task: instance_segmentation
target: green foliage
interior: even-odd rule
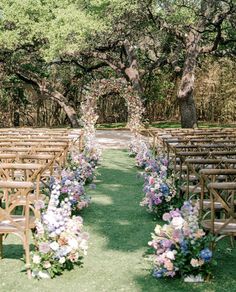
[[[102,22],[96,18],[89,15],[83,8],[83,1],[69,1],[56,1],[52,0],[48,1],[32,0],[11,0],[13,1],[3,0],[1,4],[2,12],[2,17],[0,27],[0,41],[2,50],[5,48],[13,50],[26,44],[33,44],[36,42],[42,42],[41,52],[47,60],[51,60],[61,54],[66,53],[70,54],[86,47],[86,37],[95,30],[102,29]]]

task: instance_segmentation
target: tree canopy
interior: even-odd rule
[[[9,84],[13,77],[18,79],[18,87],[25,91],[23,84],[32,85],[37,94],[59,104],[63,109],[74,126],[78,125],[76,119],[82,87],[87,86],[95,79],[116,78],[124,77],[133,87],[137,96],[146,106],[149,100],[157,97],[165,98],[166,90],[176,89],[176,99],[180,108],[182,127],[194,127],[197,123],[197,116],[194,96],[195,72],[199,62],[211,55],[215,58],[234,58],[236,53],[235,45],[236,41],[236,0],[216,1],[204,0],[167,0],[163,1],[145,0],[141,1],[111,0],[2,0],[0,4],[0,52],[2,93]]]

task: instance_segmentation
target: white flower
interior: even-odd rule
[[[43,279],[50,279],[50,275],[46,272],[39,271],[38,273],[38,277],[42,278]]]
[[[60,265],[61,264],[65,263],[65,257],[61,257],[59,260]]]
[[[160,225],[156,225],[155,230],[154,230],[157,235],[159,235],[162,228]]]
[[[170,260],[174,260],[175,258],[174,252],[173,251],[169,251],[167,252],[166,253],[166,257],[170,259]]]
[[[174,217],[171,222],[171,225],[176,229],[180,229],[182,228],[185,221],[182,217]]]
[[[70,239],[69,237],[68,244],[71,248],[71,249],[76,250],[77,250],[79,245],[78,244],[78,240],[76,240],[76,239],[71,237]]]
[[[189,282],[187,283],[196,282],[194,283],[199,282],[204,282],[204,280],[202,276],[201,275],[193,276],[195,275],[191,275],[189,276],[188,276],[184,278],[184,282]]]
[[[41,260],[41,257],[40,256],[35,254],[34,256],[33,254],[33,259],[32,259],[34,264],[39,264]]]
[[[46,270],[47,269],[51,267],[51,263],[48,261],[46,261],[43,266]]]
[[[56,241],[52,241],[54,242],[50,243],[50,248],[55,251],[59,249],[59,245]]]

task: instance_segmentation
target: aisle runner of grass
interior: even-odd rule
[[[52,280],[36,281],[28,281],[25,274],[19,272],[22,265],[19,259],[22,253],[21,245],[13,245],[15,237],[10,236],[4,249],[6,258],[0,264],[0,292],[22,291],[59,292],[63,291],[74,292],[108,292],[123,291],[132,292],[141,291],[145,292],[180,291],[236,291],[236,251],[230,254],[228,243],[218,251],[219,263],[214,281],[210,284],[202,284],[198,285],[186,284],[179,280],[156,280],[149,274],[149,264],[141,257],[147,249],[147,243],[156,223],[152,219],[139,205],[142,195],[142,180],[137,180],[137,170],[134,166],[134,159],[128,157],[127,152],[120,150],[106,150],[103,154],[103,160],[99,171],[100,175],[97,179],[97,188],[89,191],[92,197],[92,204],[83,214],[86,229],[90,234],[90,244],[88,254],[84,261],[84,268],[79,267]]]

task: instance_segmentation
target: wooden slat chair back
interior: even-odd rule
[[[31,204],[34,205],[35,201],[39,199],[40,197],[40,181],[43,168],[44,167],[40,164],[26,163],[0,163],[0,178],[1,180],[12,181],[35,182],[34,187],[35,185],[35,192],[33,196],[31,196],[30,201],[31,199]],[[13,200],[17,200],[19,198],[16,196],[21,195],[16,192],[15,197],[11,196],[12,201]],[[2,198],[2,202],[9,202],[9,200],[3,196]]]
[[[200,203],[200,217],[204,216],[203,215],[204,210],[209,210],[210,208],[209,190],[207,189],[208,184],[216,182],[236,182],[236,168],[230,169],[226,168],[226,169],[219,168],[221,169],[212,169],[206,168],[208,169],[202,169],[199,171],[200,177],[201,190]],[[218,209],[222,209],[222,206],[220,202],[215,201],[215,209],[220,210]]]
[[[232,243],[233,245],[233,237],[236,236],[236,213],[235,209],[236,189],[236,182],[217,182],[213,183],[209,183],[206,187],[210,190],[211,210],[211,218],[202,220],[202,226],[207,230],[211,231],[215,235],[219,236],[218,240],[219,239],[225,236],[231,236]],[[224,211],[225,217],[220,219],[216,218],[215,202],[220,202]]]
[[[9,206],[5,208],[0,207],[0,256],[2,259],[3,253],[3,236],[7,234],[13,234],[18,236],[22,241],[23,246],[25,251],[26,261],[26,265],[28,277],[30,278],[30,252],[29,243],[30,229],[35,228],[35,218],[32,216],[30,216],[30,203],[29,196],[33,191],[35,185],[31,182],[22,182],[4,181],[0,181],[0,188],[4,190],[4,194],[9,198],[12,196],[16,197],[14,193],[18,193],[18,199],[13,200],[11,204],[6,204]],[[24,215],[13,215],[15,208],[21,206],[21,201],[24,201]]]

